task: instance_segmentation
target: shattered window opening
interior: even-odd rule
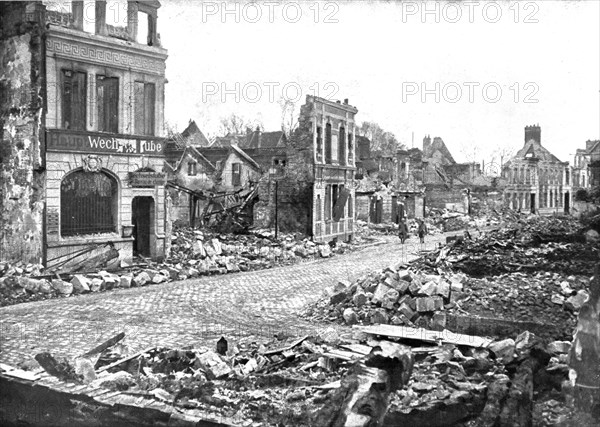
[[[98,119],[98,131],[107,132],[118,133],[118,103],[119,79],[115,77],[98,76],[96,78],[97,91]]]
[[[135,128],[135,133],[138,135],[154,135],[155,123],[155,84],[135,81],[135,118],[134,122]]]
[[[232,185],[235,186],[240,186],[241,184],[241,163],[232,163]]]
[[[61,106],[62,114],[62,128],[74,130],[86,130],[86,93],[87,89],[86,82],[86,73],[68,70],[63,70],[62,75],[62,102]]]

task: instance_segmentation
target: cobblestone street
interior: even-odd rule
[[[0,309],[1,329],[1,343],[0,362],[15,365],[42,351],[48,351],[57,356],[75,357],[122,330],[126,333],[125,343],[135,351],[158,345],[210,345],[222,335],[235,339],[243,336],[254,335],[271,338],[275,333],[296,336],[323,326],[311,324],[298,318],[298,314],[305,305],[319,298],[325,288],[339,280],[352,280],[370,271],[413,258],[419,249],[418,239],[413,236],[402,248],[396,236],[385,236],[381,243],[344,255],[274,269],[201,278],[147,287],[116,290],[11,306]],[[442,240],[442,236],[429,237],[425,247],[432,247]]]

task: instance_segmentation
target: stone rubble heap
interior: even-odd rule
[[[580,224],[573,218],[562,218],[530,216],[526,218],[504,224],[501,228],[489,231],[475,239],[457,239],[451,245],[428,252],[413,263],[421,269],[436,273],[439,269],[461,271],[471,276],[481,277],[513,272],[550,271],[572,274],[593,274],[592,269],[596,262],[600,253],[600,246],[586,243]]]
[[[278,241],[268,235],[264,237],[256,235],[223,235],[191,229],[180,229],[175,231],[172,240],[172,257],[161,263],[148,262],[144,264],[127,266],[119,273],[103,271],[74,275],[61,273],[60,277],[46,276],[42,265],[0,263],[0,306],[69,295],[156,284],[208,275],[221,274],[263,269],[292,264],[306,260],[327,258],[359,248],[365,240],[357,240],[351,243],[339,242],[333,247],[328,244],[315,243],[307,239],[298,240],[291,235],[283,235]]]
[[[555,338],[570,336],[576,320],[575,314],[588,297],[586,288],[590,278],[583,276],[562,276],[556,273],[539,273],[529,277],[519,273],[503,275],[492,280],[471,278],[461,273],[427,274],[399,264],[365,276],[353,282],[341,281],[326,290],[323,297],[305,311],[304,315],[314,320],[333,321],[350,325],[357,324],[385,324],[427,327],[433,329],[446,328],[446,315],[463,313],[521,321],[535,321],[559,326],[563,333]]]

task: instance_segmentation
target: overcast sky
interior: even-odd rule
[[[461,4],[442,2],[301,2],[257,2],[249,7],[246,3],[179,1],[162,1],[158,23],[163,45],[169,52],[167,63],[166,120],[181,131],[192,118],[209,136],[219,133],[219,118],[234,113],[251,120],[260,120],[268,131],[281,128],[281,109],[277,101],[283,95],[298,99],[297,88],[303,91],[298,105],[303,103],[307,93],[337,100],[346,98],[359,110],[357,121],[375,121],[408,146],[420,147],[425,134],[442,137],[457,160],[464,160],[463,147],[477,148],[480,160],[488,159],[492,150],[499,146],[522,146],[524,126],[539,123],[542,128],[542,144],[561,159],[571,161],[576,148],[584,146],[586,139],[600,139],[600,1],[582,1],[466,2]]]

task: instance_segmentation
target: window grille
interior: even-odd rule
[[[61,233],[63,237],[69,236],[116,232],[117,192],[117,183],[115,179],[104,173],[98,173],[78,171],[68,175],[61,183]]]

